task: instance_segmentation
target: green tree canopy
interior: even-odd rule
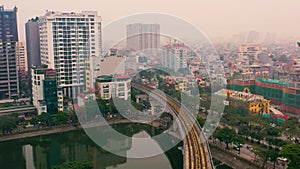
[[[300,145],[296,144],[287,144],[282,147],[282,149],[279,154],[284,157],[288,158],[290,161],[289,165],[289,169],[299,169],[300,167]]]
[[[65,162],[59,165],[53,167],[52,169],[93,169],[93,167],[91,163],[89,162],[79,162],[75,161],[77,162]]]
[[[219,130],[216,130],[216,132],[215,137],[221,141],[222,142],[226,143],[226,146],[228,150],[229,148],[229,144],[230,144],[236,140],[237,135],[234,129],[231,129],[227,127],[224,128]]]

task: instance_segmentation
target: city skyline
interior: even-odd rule
[[[101,1],[76,2],[76,4],[71,5],[69,0],[55,3],[56,0],[52,1],[38,1],[34,0],[28,1],[19,1],[14,0],[10,1],[5,1],[1,3],[8,8],[12,8],[16,5],[18,8],[18,19],[20,40],[25,41],[25,24],[30,18],[43,15],[46,10],[62,11],[67,12],[79,12],[85,10],[96,10],[103,19],[103,23],[104,27],[111,22],[122,17],[145,12],[154,12],[170,14],[184,19],[193,24],[210,38],[222,37],[231,38],[232,35],[241,32],[248,32],[253,30],[263,33],[269,32],[272,33],[277,33],[280,37],[284,36],[288,37],[293,35],[296,36],[300,36],[298,32],[300,25],[295,24],[295,20],[300,2],[293,0],[288,2],[270,1],[257,1],[259,0],[242,2],[231,1],[196,1],[188,2],[184,1],[175,3],[171,3],[170,1],[149,1],[143,2],[135,0],[117,2],[118,6],[110,1],[103,0]],[[127,8],[121,8],[125,6]]]
[[[27,1],[5,0],[0,6],[0,145],[1,149],[0,158],[1,168],[13,168],[36,169],[40,168],[63,169],[69,168],[88,169],[100,168],[163,169],[254,168],[272,168],[277,169],[300,168],[300,30],[300,25],[296,21],[300,1],[292,0],[287,3],[273,0],[233,1],[205,1],[201,0],[187,1],[144,1],[130,0],[124,1],[108,0],[92,1],[49,0],[41,1],[33,0]]]

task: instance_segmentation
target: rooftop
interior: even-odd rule
[[[259,82],[271,84],[283,86],[287,86],[287,83],[282,81],[268,79],[258,78],[257,82],[258,81]]]
[[[244,100],[248,102],[257,101],[262,101],[267,100],[262,96],[249,93],[243,92],[233,90],[229,90],[232,92],[232,96],[231,98],[242,100]],[[228,89],[222,89],[214,93],[217,95],[222,96],[226,96],[227,90]]]
[[[98,11],[82,11],[81,13],[75,12],[66,12],[52,11],[48,11],[47,9],[45,16],[53,17],[57,17],[61,16],[66,17],[99,17],[98,15]]]

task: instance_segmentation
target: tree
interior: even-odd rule
[[[17,119],[16,117],[8,116],[2,116],[4,117],[0,117],[0,130],[4,133],[11,133],[13,129],[17,128]]]
[[[230,144],[235,141],[236,135],[236,133],[234,129],[231,129],[227,127],[224,128],[216,131],[216,135],[215,135],[217,139],[221,140],[220,141],[225,143],[226,144],[226,148],[229,149],[229,144]]]
[[[197,116],[197,120],[200,126],[203,127],[205,123],[205,119],[203,117],[199,116]]]
[[[93,169],[93,165],[89,162],[65,162],[61,164],[53,167],[52,169]]]
[[[279,155],[285,157],[289,159],[290,161],[288,168],[291,169],[296,169],[300,168],[300,145],[296,144],[288,144],[283,146],[281,152],[280,150]]]
[[[269,149],[267,152],[268,160],[272,162],[273,162],[273,169],[275,169],[276,165],[277,158],[279,154],[279,151],[276,149]]]
[[[70,122],[73,123],[77,123],[78,122],[78,118],[76,113],[75,110],[72,110],[68,112],[68,120],[72,121]]]
[[[243,135],[247,137],[252,133],[249,132],[249,128],[246,126],[240,126],[238,131],[238,135],[239,134]]]
[[[66,124],[68,120],[68,114],[65,112],[58,112],[55,118],[58,124]]]
[[[286,142],[281,139],[270,137],[266,137],[265,139],[268,143],[270,145],[274,145],[278,147],[280,147],[286,144]]]
[[[43,112],[42,114],[37,117],[37,120],[43,124],[46,125],[50,125],[51,117],[48,113]]]
[[[264,168],[266,163],[268,159],[268,151],[267,150],[260,147],[254,147],[254,150],[255,156],[259,156],[263,161],[262,168]]]
[[[280,136],[280,129],[275,127],[268,126],[267,129],[267,134],[270,136],[276,137]]]
[[[243,140],[242,136],[235,134],[235,137],[233,139],[233,143],[237,145],[238,145],[238,149],[239,147],[238,152],[240,155],[240,150],[242,146],[240,145],[243,144],[244,144],[244,138]]]
[[[298,135],[299,135],[300,131],[300,126],[297,118],[295,117],[291,117],[286,121],[285,122],[283,127],[286,132],[289,136],[290,140],[293,136]]]

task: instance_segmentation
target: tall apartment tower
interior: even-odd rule
[[[259,39],[259,33],[255,31],[251,31],[248,33],[247,40],[246,42],[249,43],[258,43]]]
[[[81,13],[75,13],[73,12],[67,13],[48,11],[44,16],[39,17],[40,39],[40,45],[41,63],[47,65],[57,71],[57,84],[62,88],[64,96],[68,96],[70,98],[76,98],[78,94],[84,91],[85,87],[85,61],[92,57],[100,57],[102,50],[101,22],[101,18],[96,11],[84,11]]]
[[[179,69],[186,68],[188,67],[187,63],[188,59],[188,56],[187,49],[183,43],[176,43],[178,44],[174,44],[166,46],[163,48],[162,63],[163,67],[168,68],[172,70],[178,71]]]
[[[17,67],[18,75],[20,80],[24,81],[28,80],[26,79],[26,75],[28,74],[28,68],[27,59],[28,61],[27,57],[26,46],[25,48],[26,44],[23,42],[17,42],[16,47],[16,55]],[[30,72],[29,73],[30,75]]]
[[[0,6],[0,100],[5,99],[12,99],[19,96],[19,89],[17,69],[16,58],[16,45],[18,41],[17,18],[17,9],[15,6],[13,10],[4,9],[4,6]]]
[[[135,51],[147,49],[160,48],[160,25],[158,24],[148,24],[137,23],[133,24],[130,24],[126,26],[127,40],[127,49],[135,50]]]
[[[39,32],[38,17],[37,17],[27,21],[25,25],[26,39],[26,44],[28,63],[28,68],[31,68],[31,66],[39,66],[41,65],[40,52],[40,39]],[[29,74],[31,75],[30,72]]]

